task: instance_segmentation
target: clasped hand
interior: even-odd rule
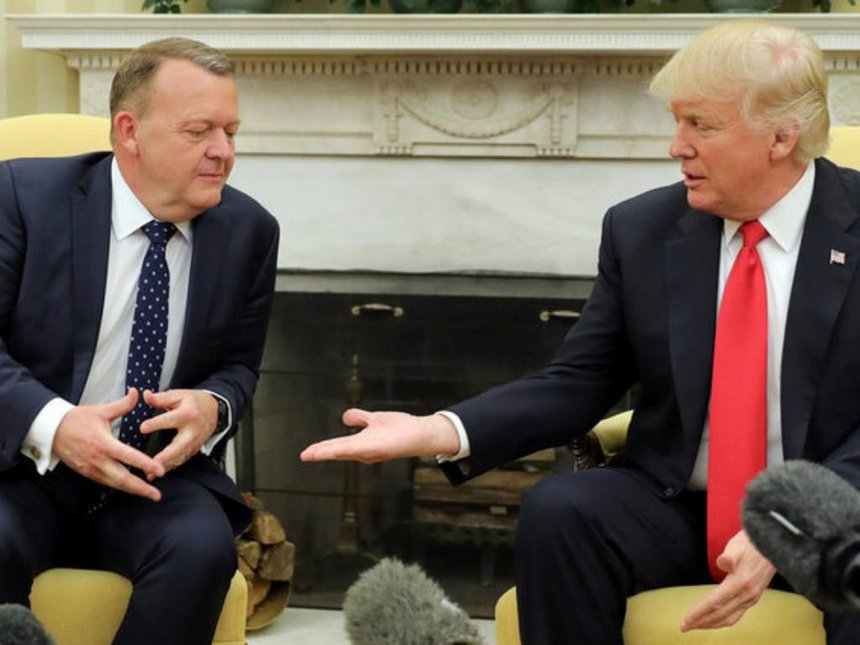
[[[62,420],[55,435],[52,450],[59,460],[78,473],[102,485],[157,501],[161,499],[161,492],[150,483],[190,459],[213,433],[217,423],[217,405],[210,393],[194,390],[171,390],[155,394],[147,389],[143,394],[144,400],[151,407],[165,411],[141,423],[140,432],[146,434],[167,429],[176,429],[176,434],[168,445],[153,457],[113,437],[111,426],[113,421],[131,411],[137,403],[139,394],[136,388],[130,388],[126,396],[106,404],[77,406],[69,411]],[[129,467],[142,471],[145,479],[130,472]]]

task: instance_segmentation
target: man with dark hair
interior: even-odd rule
[[[112,570],[132,580],[133,593],[115,643],[210,644],[237,561],[233,538],[251,518],[236,486],[219,467],[220,458],[254,392],[273,293],[278,239],[278,223],[257,202],[225,184],[233,165],[239,115],[232,63],[220,52],[193,40],[172,38],[147,44],[131,53],[116,74],[111,92],[112,152],[57,159],[18,159],[0,164],[0,410],[0,601],[27,604],[33,578],[45,569],[62,564]]]

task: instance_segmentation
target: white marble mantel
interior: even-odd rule
[[[716,14],[607,15],[368,15],[302,14],[151,16],[153,15],[8,15],[26,47],[61,54],[80,75],[80,108],[83,113],[106,114],[109,82],[125,51],[147,41],[176,34],[198,39],[227,51],[236,61],[243,122],[237,148],[241,156],[232,181],[257,197],[282,221],[283,235],[279,264],[284,269],[593,275],[600,216],[609,205],[648,187],[675,180],[678,171],[665,157],[673,124],[661,106],[647,96],[647,82],[665,58],[699,31],[727,18]],[[774,14],[768,19],[805,28],[824,50],[831,77],[830,96],[835,124],[860,124],[860,13],[826,14]]]

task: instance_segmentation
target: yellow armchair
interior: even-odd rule
[[[30,596],[32,611],[59,645],[110,645],[126,611],[132,588],[130,581],[120,575],[107,571],[55,568],[44,572],[36,578]],[[213,645],[245,645],[247,594],[247,584],[243,575],[237,571],[232,580],[215,633]]]
[[[768,589],[759,601],[736,625],[718,630],[698,630],[682,634],[678,628],[685,613],[715,587],[713,584],[701,585],[669,587],[645,591],[628,598],[623,634],[625,645],[737,645],[751,643],[758,645],[782,645],[789,643],[808,645],[824,645],[826,641],[822,613],[805,598],[797,594]],[[602,420],[588,435],[570,445],[578,467],[590,467],[602,461],[606,455],[614,453],[623,445],[632,412],[627,411]],[[515,588],[511,588],[500,597],[495,608],[496,645],[520,645]]]

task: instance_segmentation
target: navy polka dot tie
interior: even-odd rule
[[[121,419],[119,439],[138,449],[143,448],[146,437],[139,432],[139,427],[142,422],[155,414],[155,410],[143,401],[142,390],[158,391],[164,358],[168,323],[169,273],[165,257],[165,245],[176,230],[174,224],[152,220],[141,228],[151,240],[142,265],[138,285],[126,375],[126,388],[138,388],[141,395],[135,407]]]

